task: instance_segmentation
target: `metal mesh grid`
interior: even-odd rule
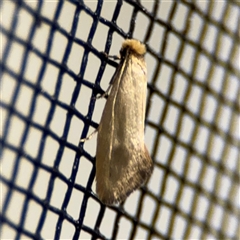
[[[219,5],[217,1],[207,1],[203,4],[199,1],[156,1],[150,2],[129,0],[112,2],[98,1],[92,6],[88,1],[55,1],[51,17],[44,12],[50,3],[46,1],[37,1],[33,3],[25,1],[0,1],[2,42],[1,61],[1,109],[2,119],[1,142],[1,174],[0,179],[2,188],[0,224],[1,238],[19,238],[43,239],[47,238],[126,239],[168,239],[173,238],[190,239],[195,238],[234,239],[238,238],[239,201],[238,197],[239,185],[239,165],[238,158],[240,141],[238,124],[240,108],[238,99],[240,90],[239,49],[240,41],[238,29],[240,4],[236,1],[226,1]],[[146,43],[148,52],[146,57],[149,71],[146,128],[146,142],[154,162],[154,173],[147,186],[142,188],[133,196],[135,205],[127,205],[129,200],[119,206],[107,208],[99,202],[93,190],[95,172],[93,146],[88,143],[78,145],[79,139],[86,136],[90,131],[90,126],[96,129],[99,118],[95,110],[100,108],[94,96],[105,91],[103,79],[109,82],[110,77],[106,77],[105,72],[116,67],[116,63],[103,57],[101,51],[110,52],[110,48],[115,42],[132,37],[137,38]],[[88,71],[97,71],[94,79],[89,78]],[[146,26],[137,23],[142,17],[147,21]],[[193,28],[198,24],[197,37],[192,35]],[[21,22],[21,16],[27,16],[29,23]],[[100,24],[107,30],[97,34]],[[90,65],[92,56],[97,59],[97,63]],[[6,11],[10,18],[9,25],[5,19]],[[62,91],[66,91],[67,98],[62,98]],[[103,46],[96,49],[96,41]],[[80,96],[86,90],[87,96]],[[81,16],[90,17],[88,21]],[[60,44],[55,39],[62,39]],[[104,7],[110,11],[103,12]],[[36,43],[37,36],[41,41]],[[75,60],[77,68],[73,68]],[[121,49],[119,43],[116,49]],[[44,189],[42,194],[38,189]],[[47,103],[42,107],[41,102]],[[57,46],[57,51],[52,50]]]

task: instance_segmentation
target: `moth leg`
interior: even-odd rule
[[[108,98],[108,95],[110,90],[112,86],[112,84],[110,84],[106,91],[102,94],[101,95],[96,97],[96,99],[104,98]]]
[[[106,98],[108,97],[108,93],[109,93],[114,81],[116,74],[117,76],[117,71],[116,71],[113,76],[109,84],[109,86],[106,91],[106,92],[95,98],[97,99],[102,98]],[[105,57],[114,59],[115,60],[120,60],[121,58],[120,56],[116,55],[109,55],[105,52],[102,52],[102,55],[103,53]]]
[[[114,59],[115,60],[119,60],[122,58],[118,55],[109,55],[105,52],[101,52],[105,57]]]
[[[100,95],[101,96],[96,97],[97,99],[105,97],[106,99],[108,96],[108,94],[113,84],[114,79],[116,74],[116,71],[112,78],[110,82],[109,86],[104,94]],[[115,60],[119,60],[121,59],[120,56],[116,55],[108,55],[107,53],[103,52],[102,52],[105,56],[105,57],[114,59]]]
[[[97,133],[98,129],[95,129],[90,135],[85,138],[79,140],[81,141],[78,142],[84,142],[91,139],[93,135],[95,135]]]
[[[118,55],[105,55],[109,58],[111,58],[115,60],[120,60],[122,58]]]

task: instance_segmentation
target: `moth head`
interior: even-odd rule
[[[146,48],[144,44],[137,40],[133,39],[128,39],[123,42],[122,47],[120,51],[121,58],[122,57],[124,57],[128,51],[134,54],[136,54],[142,56],[146,53]]]

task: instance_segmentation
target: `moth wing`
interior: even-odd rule
[[[98,134],[96,160],[96,187],[97,193],[101,201],[108,205],[123,201],[130,193],[142,185],[149,177],[152,171],[153,167],[152,161],[146,148],[144,142],[144,127],[145,107],[147,83],[146,76],[146,66],[144,60],[140,59],[133,55],[129,55],[128,62],[124,61],[115,77],[113,85],[105,107],[99,127]]]

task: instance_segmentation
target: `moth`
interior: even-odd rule
[[[96,157],[96,190],[99,198],[105,205],[111,205],[122,202],[130,194],[146,182],[150,176],[153,170],[153,163],[144,142],[144,130],[147,83],[147,71],[144,57],[146,50],[146,46],[137,40],[129,39],[123,42],[120,52],[120,61],[112,80],[111,90],[104,109],[98,129]]]

